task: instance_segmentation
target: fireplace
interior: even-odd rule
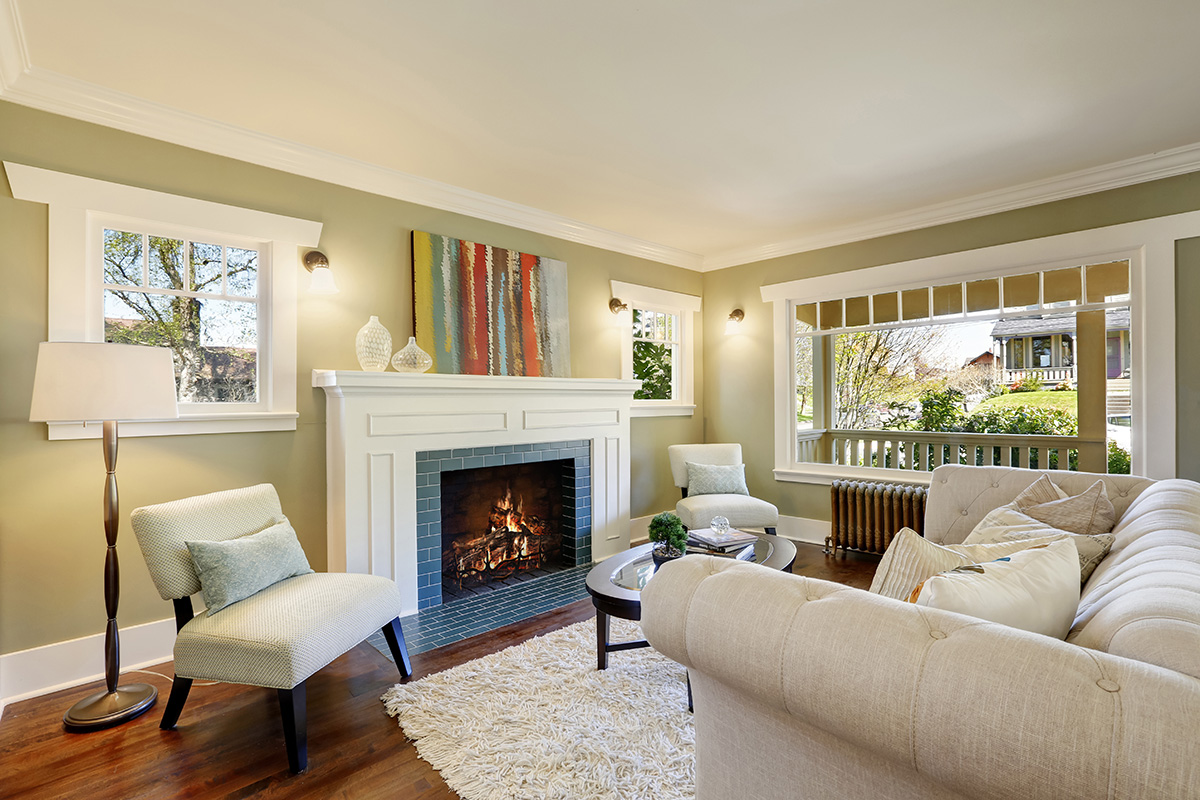
[[[561,462],[544,461],[535,463],[454,471],[442,474],[441,504],[442,568],[443,597],[536,571],[543,572],[561,565],[563,486]]]
[[[326,453],[328,570],[381,575],[397,581],[404,615],[442,603],[441,518],[441,475],[452,470],[544,461],[570,461],[571,483],[564,482],[562,555],[565,563],[580,565],[603,559],[629,547],[630,448],[629,411],[638,382],[612,379],[453,375],[313,370],[313,386],[324,390],[326,401]]]
[[[591,561],[591,446],[586,439],[516,445],[486,446],[417,453],[419,573],[424,577],[417,591],[420,609],[479,593],[493,587]]]

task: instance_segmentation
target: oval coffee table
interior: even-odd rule
[[[597,634],[597,662],[599,670],[607,669],[608,653],[650,646],[645,640],[615,643],[609,642],[610,616],[639,621],[641,614],[640,591],[653,576],[655,569],[651,554],[652,544],[647,543],[615,555],[598,564],[587,574],[586,585],[596,610]],[[776,535],[756,534],[758,540],[734,556],[726,556],[780,570],[788,570],[796,559],[796,549],[792,542]]]

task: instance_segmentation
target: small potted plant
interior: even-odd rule
[[[650,522],[648,536],[653,545],[652,556],[655,565],[659,566],[669,560],[683,556],[686,552],[687,534],[679,517],[669,512],[663,512],[656,515]]]

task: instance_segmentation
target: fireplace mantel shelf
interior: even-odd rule
[[[452,374],[379,372],[313,369],[312,384],[314,388],[322,388],[330,393],[365,392],[397,392],[412,393],[458,391],[466,392],[484,390],[491,392],[613,393],[620,395],[629,395],[641,385],[639,381],[616,379],[465,375]]]
[[[418,571],[419,549],[431,546],[417,537],[418,515],[428,515],[435,510],[418,504],[418,485],[425,486],[426,474],[417,472],[418,453],[510,446],[506,452],[550,442],[574,442],[590,450],[591,558],[601,560],[629,547],[630,449],[630,416],[638,381],[614,379],[418,374],[337,370],[313,370],[312,386],[324,390],[326,401],[327,532],[329,570],[379,574],[398,581],[404,614],[417,611],[419,588],[440,576]]]

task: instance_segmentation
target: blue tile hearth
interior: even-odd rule
[[[410,655],[424,652],[523,620],[541,613],[559,608],[587,597],[585,582],[592,565],[588,563],[508,586],[498,588],[483,594],[424,609],[400,619]],[[377,632],[367,641],[390,659],[391,655],[381,632]]]

